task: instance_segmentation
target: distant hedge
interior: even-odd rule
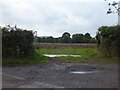
[[[6,57],[26,57],[34,54],[34,50],[33,45],[34,36],[32,31],[25,30],[15,27],[13,27],[13,28],[9,26],[10,27],[5,27],[1,28],[2,30],[2,54],[3,58]]]
[[[116,56],[120,57],[120,26],[103,26],[99,28],[98,31],[98,32],[96,36],[97,41],[99,49],[101,53],[107,56]]]

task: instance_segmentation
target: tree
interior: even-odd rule
[[[54,39],[51,35],[50,37],[47,37],[46,40],[47,43],[54,43]]]
[[[75,43],[84,43],[84,35],[82,34],[73,34],[72,37],[72,42]]]
[[[65,43],[70,43],[71,41],[70,35],[71,37],[70,33],[66,32],[64,34],[63,32],[62,38],[62,42]]]
[[[90,39],[91,37],[89,33],[87,33],[85,34],[85,38],[86,38]]]
[[[84,36],[84,42],[86,43],[90,43],[91,42],[91,38],[92,38],[89,33],[86,33]]]

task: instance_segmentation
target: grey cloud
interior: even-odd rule
[[[15,3],[18,1],[16,0],[8,0],[9,2],[9,4],[5,4],[8,2],[4,1],[2,4],[3,7],[0,7],[2,10],[1,14],[2,20],[0,20],[0,23],[5,25],[6,24],[14,25],[15,24],[24,28],[29,28],[35,30],[37,30],[39,36],[44,36],[49,35],[56,36],[54,37],[60,36],[66,31],[70,32],[71,34],[76,33],[84,33],[88,32],[95,36],[98,27],[99,27],[102,25],[113,25],[117,24],[117,15],[106,15],[106,12],[108,8],[107,4],[102,2],[96,2],[92,3],[86,2],[64,2],[58,3],[46,2],[48,3],[42,2],[35,2],[34,0],[28,1],[30,0],[20,0],[19,3],[21,4]]]

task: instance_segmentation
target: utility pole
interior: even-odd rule
[[[118,25],[120,25],[120,0],[118,3]]]

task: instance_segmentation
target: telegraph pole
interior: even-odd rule
[[[118,3],[118,25],[120,25],[120,0]]]

